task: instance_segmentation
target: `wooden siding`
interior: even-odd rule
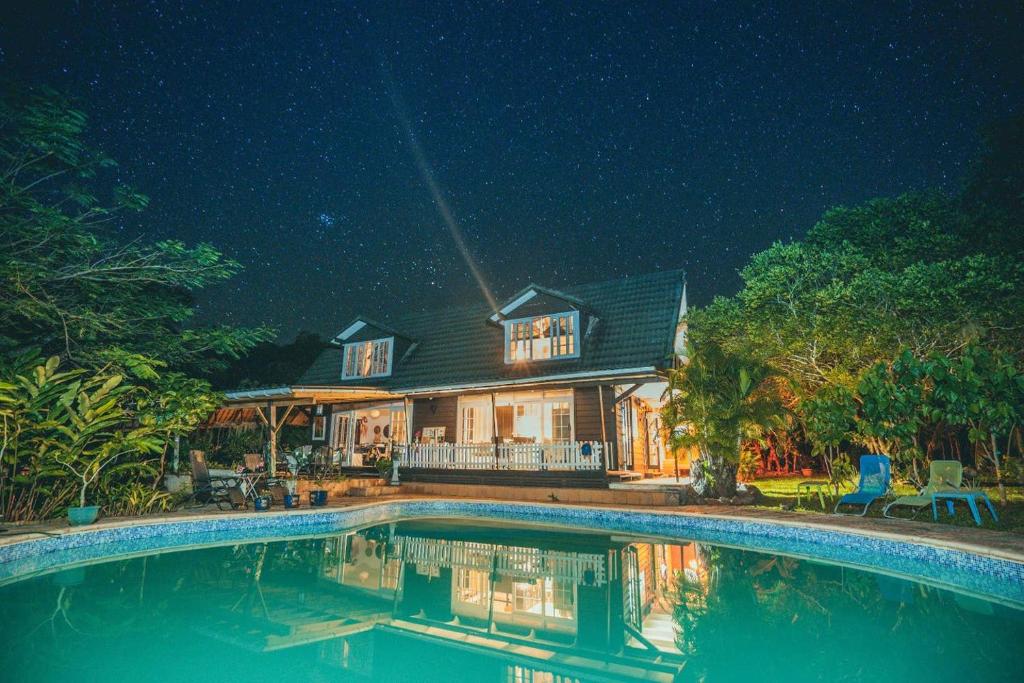
[[[445,427],[445,434],[444,441],[449,442],[455,442],[456,436],[458,399],[455,395],[426,399],[414,399],[413,404],[413,436],[425,427]]]
[[[575,440],[580,441],[606,441],[614,443],[616,439],[616,430],[614,406],[614,389],[611,385],[603,387],[605,431],[606,436],[602,437],[602,430],[600,406],[601,402],[599,388],[595,386],[575,388],[574,393]]]
[[[605,437],[603,439],[600,409],[600,394],[597,386],[588,386],[574,388],[575,441],[607,441],[612,443],[616,442],[616,428],[614,402],[614,387],[608,386],[603,387],[605,415]],[[413,404],[413,434],[427,427],[445,427],[445,441],[454,443],[457,439],[457,427],[458,395],[447,395],[428,399],[414,399]],[[489,396],[491,392],[468,392],[463,396]]]

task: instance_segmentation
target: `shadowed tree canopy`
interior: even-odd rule
[[[143,362],[140,357],[157,359],[161,365],[197,372],[218,366],[217,358],[234,358],[272,335],[268,328],[244,329],[222,326],[202,329],[186,326],[194,311],[193,292],[233,276],[240,267],[206,243],[192,246],[172,240],[147,243],[122,239],[117,232],[122,213],[144,210],[148,198],[124,186],[112,186],[105,201],[99,197],[109,185],[102,178],[116,163],[85,144],[86,116],[60,95],[50,90],[6,86],[0,97],[0,274],[0,350],[11,353],[33,346],[83,366],[118,358],[122,363]]]
[[[756,255],[741,273],[745,287],[734,297],[716,299],[710,306],[691,314],[691,334],[698,339],[713,339],[728,349],[739,340],[756,348],[759,356],[808,390],[830,383],[852,384],[861,373],[878,361],[892,359],[905,347],[920,358],[931,352],[954,353],[973,341],[1021,355],[1024,330],[1024,259],[1008,249],[1018,241],[1022,227],[1005,212],[970,213],[960,199],[931,192],[871,201],[858,207],[830,209],[801,242],[779,243]]]
[[[226,390],[236,388],[249,388],[288,385],[296,382],[302,374],[314,361],[327,344],[318,334],[306,331],[299,333],[293,341],[287,344],[261,343],[255,347],[243,357],[232,362],[228,367],[212,375],[211,380],[216,388]]]

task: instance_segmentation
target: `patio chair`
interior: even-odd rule
[[[842,496],[834,508],[834,514],[852,514],[850,513],[839,513],[839,507],[846,505],[863,506],[863,510],[857,515],[864,516],[873,502],[879,498],[885,496],[889,489],[891,478],[891,462],[887,455],[863,455],[860,460],[860,477],[857,491]]]
[[[883,510],[883,515],[888,518],[894,518],[889,512],[894,506],[901,506],[914,507],[914,517],[923,509],[930,506],[932,502],[932,494],[938,492],[959,490],[962,484],[963,474],[963,467],[959,461],[951,460],[933,460],[930,465],[928,484],[916,495],[900,497],[888,504]],[[947,501],[947,506],[952,508],[953,501]]]
[[[265,469],[265,461],[263,455],[259,453],[247,453],[243,455],[245,468],[253,472],[260,471]]]
[[[239,486],[230,479],[211,476],[203,451],[191,450],[189,454],[192,470],[193,491],[190,499],[202,505],[216,504],[219,509],[229,509],[245,506],[245,498]]]

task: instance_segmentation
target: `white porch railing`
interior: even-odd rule
[[[419,468],[473,470],[573,471],[599,471],[607,468],[606,460],[609,449],[605,443],[592,441],[548,444],[522,443],[490,445],[486,444],[441,443],[435,444],[395,444],[394,449],[400,468]]]
[[[490,572],[494,571],[502,576],[518,579],[534,579],[547,577],[579,584],[602,586],[606,580],[605,566],[606,556],[598,553],[583,553],[491,544],[468,541],[434,539],[396,535],[394,539],[396,556],[400,556],[404,562],[444,568],[458,568]]]

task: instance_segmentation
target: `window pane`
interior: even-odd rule
[[[551,318],[546,316],[533,319],[532,324],[532,332],[533,342],[532,357],[535,359],[545,359],[551,357]]]
[[[554,443],[565,443],[572,441],[570,407],[568,402],[555,402],[551,404],[551,438]]]

